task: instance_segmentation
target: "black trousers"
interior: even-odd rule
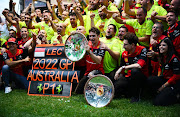
[[[131,71],[131,77],[122,77],[116,81],[114,83],[115,93],[115,97],[118,97],[122,95],[126,95],[135,97],[139,97],[141,89],[143,88],[147,77],[142,73],[140,69],[136,68],[133,68]]]
[[[147,81],[147,86],[150,91],[152,92],[149,92],[153,95],[155,95],[155,97],[153,101],[153,105],[160,106],[165,106],[174,104],[178,102],[178,100],[177,95],[180,94],[180,79],[175,85],[171,85],[169,86],[164,88],[161,92],[157,93],[157,91],[163,84],[167,82],[167,79],[164,79],[163,76],[152,76],[148,78]]]

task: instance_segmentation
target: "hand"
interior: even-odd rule
[[[158,90],[157,92],[159,93],[164,89],[163,84]]]
[[[61,3],[63,1],[61,0],[55,0],[58,2],[56,3]]]
[[[30,59],[28,55],[24,60],[24,62],[30,62]]]
[[[31,13],[31,19],[36,16],[36,13]]]
[[[121,66],[116,72],[114,78],[116,80],[118,80],[120,78],[120,74],[123,69]]]
[[[112,16],[113,19],[115,19],[120,16],[119,15],[118,13],[114,13]]]
[[[55,9],[56,7],[55,3],[52,7],[52,9]]]
[[[30,8],[32,5],[32,3],[30,3],[29,6]]]
[[[88,53],[90,53],[90,49],[89,45],[85,45],[85,48]]]
[[[88,75],[89,79],[90,78],[94,77],[94,75],[91,71]]]
[[[64,43],[62,41],[62,36],[60,35],[58,35],[57,39],[60,43]]]
[[[91,15],[90,13],[90,18],[93,19],[94,19],[95,15],[93,12]]]
[[[36,41],[37,37],[36,33],[32,32],[31,31],[32,35],[33,41]]]
[[[2,14],[5,16],[7,15],[8,11],[7,10],[3,10]]]
[[[147,52],[147,57],[151,58],[154,57],[155,53],[153,50],[149,50],[151,51]]]
[[[105,13],[107,13],[106,5],[105,7],[104,5],[99,9],[101,10]]]
[[[14,2],[12,3],[13,7],[16,5],[16,2]]]
[[[106,49],[108,49],[107,45],[102,42],[100,44],[100,49],[108,50]]]
[[[151,20],[155,20],[156,18],[155,17],[158,13],[155,11],[153,11],[151,15]]]
[[[158,44],[157,40],[153,39],[152,40],[151,38],[150,43],[152,46],[156,46]]]
[[[99,27],[100,31],[101,30],[104,28],[104,24],[100,24]]]

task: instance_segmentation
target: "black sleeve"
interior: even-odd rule
[[[5,61],[5,60],[9,59],[8,53],[4,52],[3,55],[3,61]]]
[[[171,69],[173,69],[173,73],[176,74],[180,74],[180,62],[178,58],[176,57],[174,57],[171,62],[173,68]]]
[[[23,59],[27,57],[28,55],[29,57],[28,50],[29,49],[23,49],[23,51],[22,55]]]
[[[146,48],[142,49],[142,50],[140,54],[139,59],[141,59],[145,61],[147,61],[147,49]]]
[[[123,57],[121,56],[120,68],[122,66],[123,66],[127,65],[126,64]],[[128,58],[127,57],[127,59],[128,59]]]

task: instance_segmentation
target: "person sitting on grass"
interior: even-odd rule
[[[159,60],[160,66],[158,72],[158,76],[150,76],[147,81],[148,85],[151,90],[153,94],[156,94],[155,98],[153,101],[153,105],[161,106],[165,106],[170,105],[176,103],[178,99],[178,95],[180,94],[180,60],[175,54],[175,52],[173,48],[173,45],[170,39],[166,38],[167,39],[162,40],[159,45]]]
[[[18,44],[16,39],[14,38],[12,38],[8,39],[8,42],[9,50],[3,53],[3,61],[4,59],[6,66],[5,64],[2,68],[2,76],[3,80],[5,83],[5,93],[10,93],[12,90],[10,86],[10,80],[14,80],[17,84],[18,83],[22,84],[22,87],[27,89],[29,84],[29,81],[26,80],[28,79],[24,76],[23,71],[23,66],[25,62],[29,62],[30,61],[29,54],[33,52],[35,48],[36,42],[36,36],[33,32],[33,41],[32,48],[26,49],[18,49]]]
[[[125,50],[122,54],[121,58],[121,62],[120,67],[116,72],[114,78],[116,80],[114,84],[115,90],[115,96],[118,97],[119,95],[124,93],[124,91],[130,95],[132,97],[130,102],[139,102],[140,100],[140,94],[147,77],[148,77],[148,73],[147,58],[146,53],[147,55],[147,50],[145,47],[141,46],[137,46],[138,41],[138,37],[135,34],[127,32],[124,36],[124,44],[123,46]]]

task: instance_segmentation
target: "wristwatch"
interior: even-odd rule
[[[125,69],[125,66],[122,66],[122,69]]]

